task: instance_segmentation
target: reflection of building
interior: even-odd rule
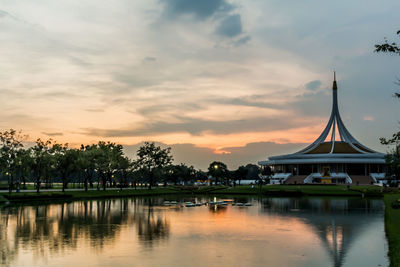
[[[262,200],[263,212],[272,213],[291,218],[298,218],[312,229],[329,255],[334,267],[339,267],[345,264],[351,266],[350,262],[346,261],[346,257],[353,244],[371,228],[375,229],[374,224],[383,220],[383,215],[384,205],[382,200],[366,199],[353,199],[303,198],[268,198]]]
[[[368,184],[372,182],[376,182],[378,178],[384,176],[385,159],[383,154],[366,147],[356,140],[345,127],[339,113],[337,95],[337,84],[335,76],[332,90],[333,96],[332,112],[329,121],[322,133],[312,144],[300,151],[292,154],[271,157],[266,161],[259,162],[260,165],[270,165],[275,173],[270,183],[355,183]]]

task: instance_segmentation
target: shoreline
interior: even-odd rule
[[[90,190],[86,191],[80,190],[69,190],[64,192],[56,191],[46,191],[38,193],[34,192],[22,192],[16,193],[0,192],[0,203],[26,203],[40,201],[68,201],[88,199],[97,199],[126,197],[145,196],[178,195],[185,195],[189,194],[194,195],[214,194],[219,195],[256,195],[276,197],[301,197],[305,196],[354,197],[367,197],[384,198],[383,188],[376,186],[351,186],[339,185],[333,186],[293,185],[274,185],[272,186],[264,186],[261,188],[257,187],[243,186],[230,187],[222,186],[188,187],[155,187],[151,190],[147,189],[136,189],[126,188],[121,190],[113,188],[112,190]]]

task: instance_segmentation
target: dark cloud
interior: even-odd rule
[[[228,16],[222,20],[218,26],[217,25],[216,32],[217,34],[226,37],[234,37],[240,35],[243,31],[242,27],[241,16],[238,14],[234,14]]]
[[[234,46],[239,46],[243,45],[247,43],[251,40],[251,37],[249,35],[245,35],[247,36],[242,37],[237,40],[233,42]]]
[[[137,109],[134,113],[138,112],[140,114],[144,116],[158,114],[164,114],[168,112],[174,112],[174,113],[178,112],[180,113],[183,109],[185,112],[189,111],[195,111],[200,110],[204,108],[202,105],[195,103],[178,103],[174,104],[164,104],[150,105],[142,107]]]
[[[8,13],[2,10],[0,10],[0,17],[4,17],[8,15]]]
[[[161,2],[164,6],[164,11],[168,16],[173,17],[188,14],[193,15],[199,19],[206,19],[210,17],[219,12],[224,13],[229,11],[233,9],[233,5],[229,3],[224,0],[161,0]]]
[[[173,155],[175,164],[184,163],[188,165],[192,165],[196,168],[206,170],[212,161],[221,161],[227,164],[228,168],[232,170],[236,169],[241,165],[245,165],[249,163],[257,164],[260,161],[265,160],[270,156],[295,152],[306,146],[306,144],[300,143],[294,143],[280,144],[272,142],[257,142],[253,143],[249,143],[241,147],[227,147],[220,150],[229,152],[222,154],[216,154],[213,149],[200,147],[190,143],[168,145],[161,143],[155,143],[162,147],[171,147],[171,151]],[[139,143],[139,144],[124,146],[125,153],[130,157],[134,158],[138,149],[143,143]]]
[[[185,132],[194,135],[200,135],[206,131],[216,134],[229,134],[243,132],[253,132],[270,131],[288,129],[302,125],[301,120],[291,120],[288,118],[283,118],[282,116],[279,118],[271,118],[263,117],[246,119],[218,121],[206,120],[194,118],[178,117],[179,122],[174,122],[158,121],[150,122],[140,127],[134,127],[119,129],[84,128],[84,134],[94,136],[111,137],[149,136],[148,135],[171,133],[178,132]]]
[[[266,102],[254,101],[250,101],[245,98],[220,98],[222,99],[217,99],[211,100],[209,101],[213,101],[217,103],[224,104],[242,106],[254,107],[265,108],[276,109],[280,109],[283,107],[282,106],[275,104]]]
[[[136,88],[140,88],[159,84],[160,83],[160,79],[148,74],[147,75],[143,74],[142,75],[138,74],[132,74],[134,73],[129,74],[123,73],[116,73],[113,78],[118,82],[124,85],[124,86],[117,88],[113,88],[119,91],[119,93],[128,92]],[[106,92],[108,93],[108,91],[106,88]]]
[[[33,97],[38,98],[55,99],[59,99],[74,98],[78,98],[82,96],[73,93],[62,91],[57,91],[55,92],[49,92],[38,94],[37,94]]]
[[[64,134],[60,132],[42,132],[42,134],[44,134],[48,136],[63,136]]]
[[[21,20],[19,19],[18,18],[3,10],[0,10],[0,18],[7,18],[19,21]]]
[[[314,91],[318,89],[319,87],[320,89],[321,84],[322,84],[320,80],[316,80],[312,81],[306,84],[305,87],[306,89]]]
[[[143,58],[143,62],[155,62],[157,59],[155,57],[151,57],[147,56],[148,57]]]

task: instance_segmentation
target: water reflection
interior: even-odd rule
[[[370,214],[380,214],[384,209],[384,203],[380,200],[351,198],[353,199],[317,198],[271,198],[262,200],[262,211],[268,213],[276,213],[282,216],[301,218],[307,224],[312,227],[315,232],[330,255],[334,267],[339,267],[343,265],[347,251],[349,251],[352,243],[356,240],[358,235],[362,234],[367,226],[383,218],[375,216],[370,216]]]
[[[164,198],[147,198],[81,201],[69,203],[28,206],[8,206],[0,209],[0,249],[2,265],[48,265],[69,266],[77,262],[81,265],[86,260],[92,264],[94,259],[102,259],[94,265],[131,265],[131,259],[135,257],[139,266],[168,265],[185,266],[189,265],[202,266],[206,265],[257,266],[355,266],[361,264],[366,252],[360,250],[372,249],[370,264],[386,264],[383,233],[370,232],[377,227],[383,228],[383,202],[379,200],[323,198],[267,198],[261,199],[240,197],[236,202],[253,202],[253,207],[219,206],[206,206],[186,208],[182,205],[163,206]],[[379,237],[379,248],[359,245],[363,240]],[[214,198],[181,198],[176,201],[207,202]],[[182,248],[189,248],[182,253]]]
[[[153,210],[154,200],[150,199],[122,199],[120,200],[99,200],[35,206],[10,206],[2,209],[0,219],[0,240],[2,265],[8,265],[13,262],[20,249],[29,248],[36,257],[47,258],[56,253],[61,253],[66,249],[77,249],[79,239],[96,241],[90,243],[91,247],[100,249],[106,244],[113,243],[124,225],[135,225],[138,237],[144,241],[156,241],[168,238],[169,232],[169,223],[161,213],[154,214]],[[148,242],[146,244],[153,244]]]

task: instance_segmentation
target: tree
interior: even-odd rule
[[[259,177],[260,171],[260,167],[258,165],[252,164],[248,164],[244,167],[248,170],[247,172],[246,179],[251,180],[257,180]]]
[[[23,184],[23,189],[26,189],[26,181],[29,176],[30,176],[33,166],[33,162],[32,151],[29,147],[29,149],[25,149],[21,148],[23,149],[18,150],[16,162],[17,162],[17,191],[19,193],[21,181]]]
[[[381,144],[386,145],[393,145],[394,147],[385,157],[387,166],[388,167],[387,174],[387,175],[392,177],[396,179],[400,179],[400,132],[399,132],[392,135],[392,138],[388,139],[384,138],[380,138]]]
[[[102,181],[103,186],[103,190],[106,190],[106,185],[108,181],[111,187],[113,182],[114,174],[118,168],[118,162],[123,156],[123,150],[122,152],[123,147],[122,145],[110,142],[105,142],[101,141],[97,144],[96,155],[96,167]]]
[[[79,151],[79,156],[77,162],[76,161],[78,171],[82,173],[83,173],[84,179],[84,185],[85,191],[88,191],[88,187],[94,188],[93,187],[93,180],[96,174],[96,166],[98,158],[99,153],[98,148],[96,144],[88,145],[85,146],[82,144]]]
[[[156,146],[154,142],[145,142],[144,145],[139,148],[137,152],[137,158],[135,161],[135,165],[142,173],[146,175],[149,183],[149,190],[156,181],[162,173],[163,168],[171,164],[173,160],[171,153],[171,149],[170,147],[163,149],[159,146]]]
[[[218,184],[220,179],[225,178],[227,178],[228,174],[228,170],[226,164],[225,164],[221,162],[215,161],[211,163],[208,168],[208,174],[214,178],[215,179],[215,183]]]
[[[388,174],[395,177],[396,179],[400,179],[400,131],[393,134],[391,138],[388,139],[384,138],[380,138],[381,144],[386,145],[394,145],[394,149],[386,155],[386,162],[388,166]],[[385,37],[384,43],[375,45],[375,51],[380,52],[398,55],[400,56],[400,46],[394,42],[390,43]],[[395,93],[395,97],[400,98],[400,93]],[[396,32],[400,38],[400,30]],[[399,78],[397,84],[400,85],[400,80]]]
[[[264,183],[269,183],[269,182],[273,175],[274,174],[270,166],[263,166],[261,169],[261,173],[258,175],[263,179]]]
[[[3,173],[5,173],[8,179],[9,191],[11,194],[14,183],[14,179],[16,175],[18,164],[17,157],[19,150],[23,148],[22,142],[25,137],[21,133],[21,131],[17,132],[15,129],[11,129],[7,131],[0,132],[0,163]]]
[[[119,184],[121,191],[122,189],[122,188],[128,185],[128,176],[132,171],[132,163],[130,159],[128,157],[124,156],[121,155],[117,161],[116,167],[117,169],[117,175],[119,179]]]
[[[75,149],[69,149],[68,144],[63,144],[65,145],[54,143],[52,148],[54,155],[55,165],[57,173],[60,174],[62,182],[62,191],[64,192],[68,184],[68,180],[71,174],[76,171],[78,166],[77,164],[79,157],[79,151]]]
[[[171,182],[175,185],[177,185],[180,177],[180,170],[179,165],[169,165],[165,167],[163,173],[164,173],[163,177],[164,177],[163,183],[164,181],[164,186],[168,185],[167,184],[167,182]]]
[[[389,53],[390,54],[399,55],[400,57],[400,45],[399,45],[396,43],[395,42],[389,43],[387,39],[385,37],[384,42],[384,43],[375,45],[375,52]],[[400,98],[400,93],[395,93],[395,96],[399,98]],[[397,30],[397,34],[400,38],[400,29],[398,32]],[[400,85],[400,80],[399,78],[397,83],[396,81],[396,84]]]
[[[203,181],[203,182],[208,180],[208,178],[207,173],[201,170],[196,170],[195,175],[195,179],[198,180]]]
[[[234,179],[239,181],[239,186],[241,181],[241,180],[247,177],[248,171],[248,169],[244,166],[240,166],[236,171],[235,169],[233,176],[234,174]],[[234,186],[236,183],[237,182],[234,182]]]
[[[42,180],[42,178],[46,178],[46,186],[48,186],[49,179],[51,178],[51,170],[54,165],[54,159],[51,152],[53,140],[49,139],[43,142],[40,138],[36,140],[35,145],[31,148],[32,152],[33,163],[32,166],[34,174],[36,178],[36,185],[37,193],[39,193]]]

